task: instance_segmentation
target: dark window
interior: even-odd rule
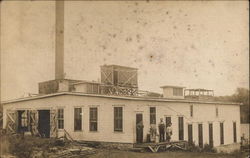
[[[58,119],[57,117],[58,121],[58,129],[64,129],[64,109],[58,109]]]
[[[114,131],[118,131],[122,132],[123,130],[123,108],[121,107],[114,107]]]
[[[181,88],[173,88],[173,95],[176,96],[183,96],[183,89]]]
[[[188,141],[189,143],[193,143],[193,133],[192,124],[188,124]]]
[[[82,108],[75,108],[74,111],[74,130],[77,131],[78,130],[82,130]]]
[[[97,123],[98,115],[97,117],[98,114],[96,106],[95,108],[90,108],[89,121],[90,121],[89,124],[90,131],[97,131]]]
[[[190,116],[193,117],[193,105],[190,105]]]
[[[179,117],[178,120],[179,134],[179,140],[184,140],[184,122],[183,117]]]
[[[209,123],[209,144],[212,148],[213,146],[213,124],[211,123]]]
[[[203,133],[202,124],[198,124],[198,135],[199,147],[203,148],[201,147],[203,147]]]
[[[233,122],[233,133],[234,143],[238,142],[237,141],[237,134],[236,131],[237,133],[236,128],[237,130],[236,126],[236,122]]]
[[[150,124],[156,124],[156,107],[150,107]]]
[[[166,127],[168,127],[170,125],[171,121],[171,117],[166,117]]]
[[[220,144],[224,144],[224,126],[222,122],[220,124]]]
[[[219,115],[218,107],[216,107],[216,117],[220,116]]]

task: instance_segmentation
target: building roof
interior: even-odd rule
[[[81,81],[74,83],[72,83],[72,85],[76,85],[88,83],[95,84],[101,84],[101,83],[94,81],[89,81],[81,80]]]
[[[179,86],[167,85],[159,87],[162,88],[185,88],[187,87]]]
[[[84,96],[93,97],[110,98],[115,99],[134,100],[141,101],[148,101],[165,102],[169,102],[188,103],[195,103],[212,104],[216,104],[221,105],[219,104],[228,105],[242,105],[241,103],[225,102],[206,101],[200,101],[202,100],[195,101],[197,100],[178,99],[159,98],[140,97],[130,96],[116,96],[97,94],[91,94],[76,92],[61,92],[57,93],[43,95],[40,95],[28,97],[11,100],[1,102],[1,104],[9,104],[17,102],[27,101],[31,100],[42,99],[50,97],[60,96],[65,95]]]
[[[214,91],[212,90],[201,88],[197,88],[195,89],[186,89],[184,90],[195,91]]]
[[[131,67],[118,65],[102,65],[102,67],[111,67],[118,68],[129,69],[138,70],[138,68]]]

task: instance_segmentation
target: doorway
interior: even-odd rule
[[[143,141],[143,126],[144,128],[143,123],[143,114],[139,113],[137,114],[136,115],[136,143],[142,143]]]
[[[38,110],[39,114],[37,115],[39,116],[38,123],[38,130],[41,136],[47,138],[51,137],[50,136],[50,110]]]
[[[26,110],[18,110],[17,113],[18,120],[17,127],[17,132],[20,133],[26,132],[29,131],[29,112]]]

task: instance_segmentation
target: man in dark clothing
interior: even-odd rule
[[[143,130],[144,126],[141,120],[138,124],[137,122],[136,128],[137,132],[136,130],[137,136],[137,141],[138,143],[142,143],[143,141]]]
[[[165,128],[166,128],[162,118],[160,120],[159,126],[158,124],[159,130],[160,140],[158,141],[162,142],[165,141]]]

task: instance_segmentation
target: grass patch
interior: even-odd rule
[[[63,141],[55,139],[49,138],[42,138],[29,136],[13,135],[3,135],[5,136],[1,136],[1,139],[4,141],[1,141],[1,147],[3,147],[3,149],[1,149],[1,153],[4,154],[8,154],[8,153],[16,156],[19,158],[28,158],[32,157],[32,154],[37,151],[38,152],[50,151],[50,148],[56,147],[60,148],[61,146],[62,148],[67,145]]]

